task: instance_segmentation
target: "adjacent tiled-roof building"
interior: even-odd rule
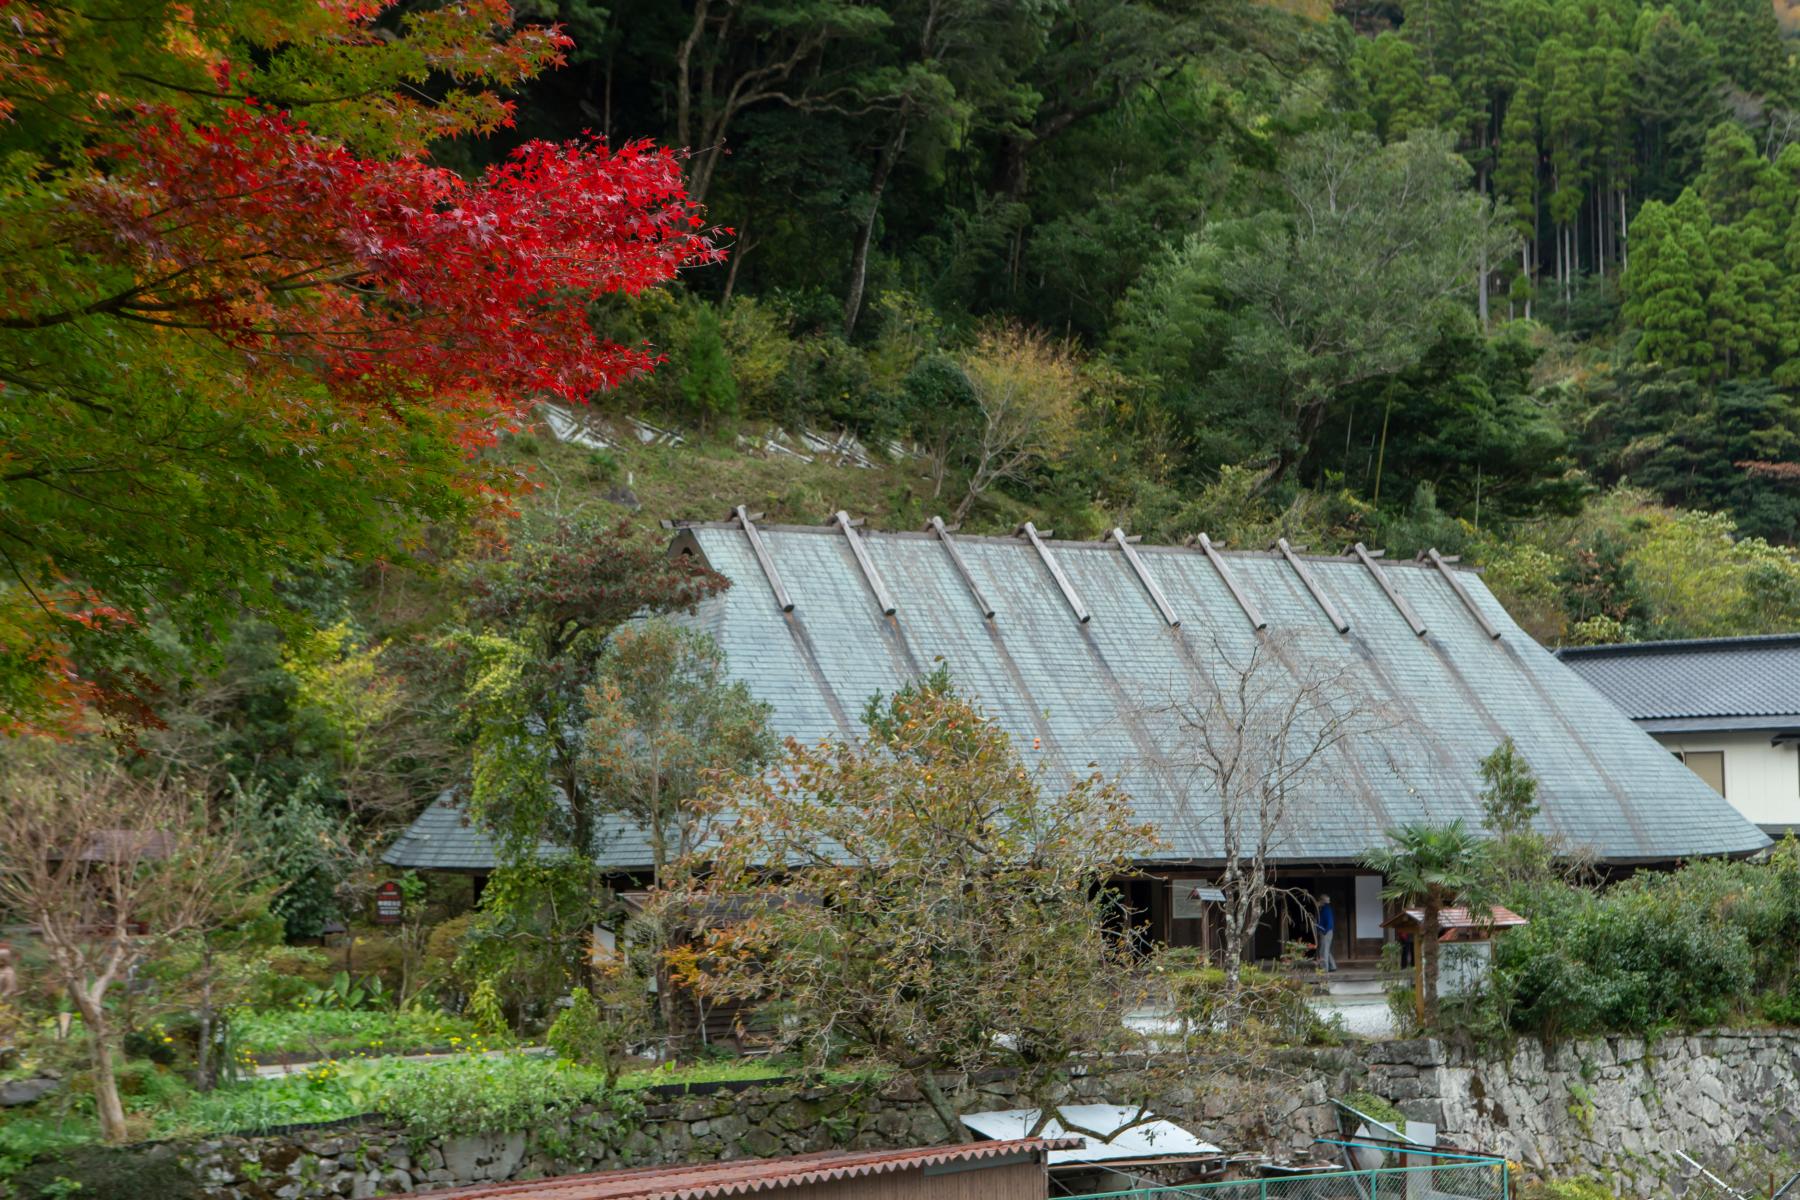
[[[1564,648],[1557,653],[1563,662],[1766,832],[1785,833],[1800,826],[1800,634],[1773,635]]]

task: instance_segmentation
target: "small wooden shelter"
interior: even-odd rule
[[[1451,906],[1440,909],[1438,916],[1438,941],[1442,944],[1491,940],[1498,931],[1528,924],[1527,919],[1502,906],[1495,905],[1481,915],[1466,906]],[[1417,938],[1424,927],[1425,913],[1421,908],[1408,908],[1383,921],[1383,927]]]

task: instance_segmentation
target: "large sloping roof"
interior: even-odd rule
[[[1221,858],[1220,819],[1167,704],[1214,688],[1262,639],[1294,680],[1317,671],[1342,671],[1386,727],[1333,750],[1329,768],[1307,779],[1274,856],[1288,862],[1352,862],[1398,824],[1459,818],[1480,823],[1478,762],[1510,735],[1540,781],[1540,827],[1615,863],[1754,852],[1769,843],[1760,831],[1516,625],[1473,572],[1405,562],[1381,563],[1382,576],[1358,558],[1287,558],[1276,552],[1221,552],[1222,572],[1202,549],[1140,545],[1133,548],[1179,625],[1170,625],[1119,543],[1044,541],[1049,563],[1026,538],[953,536],[968,578],[938,533],[858,532],[860,546],[895,611],[887,614],[842,527],[759,526],[759,539],[792,607],[784,611],[743,526],[722,522],[685,526],[673,549],[698,555],[734,584],[691,619],[719,639],[730,673],[773,707],[775,732],[805,741],[861,735],[860,714],[869,699],[943,663],[963,690],[1013,735],[1015,748],[1052,783],[1097,771],[1119,782],[1165,843],[1152,860],[1201,864]],[[480,853],[453,808],[434,805],[407,836]],[[600,852],[615,867],[643,866],[641,839],[626,835]],[[1258,631],[1228,587],[1227,576],[1267,626]],[[1295,562],[1303,564],[1334,614],[1311,593]],[[1062,572],[1073,602],[1053,575],[1050,561]],[[388,862],[416,864],[396,847]]]
[[[676,546],[699,555],[734,584],[706,605],[699,619],[719,640],[732,673],[773,706],[778,733],[804,739],[859,736],[859,714],[872,694],[891,691],[941,661],[965,690],[1010,732],[1026,762],[1069,776],[1097,770],[1121,783],[1168,844],[1159,859],[1204,862],[1220,855],[1219,819],[1189,771],[1177,724],[1151,710],[1215,684],[1224,661],[1243,662],[1255,638],[1273,639],[1296,671],[1342,668],[1390,724],[1382,732],[1344,744],[1330,772],[1310,778],[1279,856],[1290,861],[1348,861],[1382,842],[1385,829],[1408,821],[1480,820],[1478,762],[1509,734],[1540,780],[1543,827],[1614,862],[1758,850],[1767,841],[1756,828],[1520,629],[1472,571],[1453,571],[1481,618],[1500,636],[1491,638],[1444,573],[1429,564],[1383,563],[1385,577],[1427,630],[1420,637],[1370,568],[1355,558],[1304,558],[1305,566],[1349,628],[1340,634],[1291,561],[1279,553],[1235,552],[1219,559],[1268,626],[1257,632],[1202,549],[1139,545],[1134,548],[1181,625],[1169,626],[1119,544],[1046,541],[1045,545],[1090,619],[1081,621],[1038,550],[1025,538],[954,537],[954,543],[986,605],[981,605],[937,533],[863,532],[859,542],[896,609],[885,616],[847,535],[839,527],[759,527],[758,534],[794,608],[783,613],[743,527],[724,522],[688,526]]]
[[[705,1200],[770,1193],[811,1185],[944,1167],[980,1168],[1044,1161],[1045,1153],[1078,1145],[1076,1138],[1024,1138],[894,1150],[829,1151],[781,1157],[646,1167],[528,1181],[480,1185],[436,1194],[446,1200]]]
[[[1653,731],[1756,730],[1800,726],[1800,633],[1762,636],[1687,640],[1566,648],[1557,652],[1562,661],[1632,718]]]

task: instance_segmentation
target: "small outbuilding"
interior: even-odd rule
[[[1193,1182],[1217,1173],[1226,1153],[1173,1122],[1137,1106],[1095,1103],[1059,1106],[1046,1120],[1040,1120],[1040,1109],[1011,1109],[962,1114],[962,1123],[977,1136],[999,1140],[1016,1139],[1034,1132],[1063,1146],[1047,1152],[1047,1161],[1056,1193],[1064,1195]]]
[[[1446,906],[1438,912],[1438,941],[1445,950],[1439,967],[1439,994],[1456,995],[1468,991],[1486,975],[1492,960],[1492,940],[1499,932],[1529,924],[1526,918],[1502,906],[1496,905],[1478,914],[1465,906]],[[1425,923],[1424,909],[1408,907],[1385,921],[1384,926],[1407,938],[1415,948]],[[1422,960],[1414,953],[1415,985],[1422,987]]]
[[[433,1193],[442,1200],[695,1200],[769,1194],[792,1200],[1046,1200],[1048,1192],[1047,1156],[1080,1144],[1074,1139],[1025,1138],[1012,1140],[892,1150],[834,1151],[780,1157],[638,1168],[519,1182],[498,1183]]]

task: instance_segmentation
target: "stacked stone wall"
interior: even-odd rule
[[[1157,1110],[1221,1146],[1293,1156],[1337,1130],[1330,1099],[1367,1091],[1388,1100],[1409,1118],[1433,1123],[1442,1139],[1504,1156],[1533,1174],[1602,1177],[1623,1197],[1680,1196],[1689,1189],[1674,1148],[1721,1169],[1743,1169],[1784,1151],[1800,1158],[1800,1033],[1729,1032],[1659,1040],[1595,1039],[1550,1046],[1523,1041],[1503,1055],[1478,1058],[1429,1039],[1295,1053],[1253,1076],[1166,1085],[1156,1101]],[[942,1142],[945,1133],[926,1101],[910,1086],[806,1087],[779,1084],[699,1095],[656,1097],[620,1110],[586,1109],[531,1131],[458,1138],[422,1138],[381,1120],[270,1136],[213,1138],[181,1149],[182,1157],[209,1194],[221,1200],[297,1200],[369,1196],[646,1164]],[[1138,1092],[1131,1071],[1119,1068],[1087,1074],[1068,1085],[1064,1102],[1122,1102]],[[1019,1107],[1025,1103],[1004,1076],[977,1080],[959,1100],[962,1111]]]

